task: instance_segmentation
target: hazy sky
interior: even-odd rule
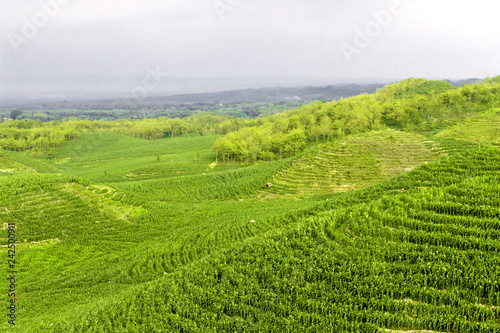
[[[347,78],[370,77],[397,78],[416,77],[439,78],[464,78],[500,75],[500,26],[498,22],[499,2],[492,0],[409,0],[405,1],[373,0],[103,0],[0,0],[0,78],[27,77],[49,78],[76,75],[143,75],[151,67],[175,77],[325,77]]]

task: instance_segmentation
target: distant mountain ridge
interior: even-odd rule
[[[371,93],[385,86],[384,82],[379,84],[343,84],[320,86],[301,86],[290,88],[277,87],[271,88],[229,90],[211,93],[200,93],[152,96],[141,99],[111,98],[67,100],[49,102],[29,101],[4,103],[0,104],[0,109],[6,111],[14,108],[47,110],[72,108],[79,109],[99,109],[103,110],[116,109],[142,109],[163,107],[168,108],[183,105],[193,105],[198,109],[213,108],[213,105],[228,104],[270,102],[292,102],[307,103],[314,100],[325,100],[329,101],[354,96],[365,93]]]
[[[226,90],[222,89],[216,92],[186,93],[175,94],[161,93],[152,93],[144,98],[132,99],[126,93],[123,98],[102,93],[90,93],[76,97],[72,97],[48,100],[39,100],[35,97],[29,99],[10,97],[6,99],[0,99],[0,111],[9,111],[13,108],[33,110],[75,109],[92,110],[99,109],[103,110],[116,109],[143,109],[163,107],[168,108],[174,108],[178,106],[187,106],[188,110],[194,107],[201,109],[211,109],[218,105],[255,103],[264,102],[277,102],[282,103],[293,102],[301,104],[316,100],[331,101],[367,93],[371,93],[387,85],[387,81],[381,80],[380,83],[370,83],[360,84],[354,83],[315,85],[299,85],[292,87],[280,86],[272,87]],[[470,84],[484,81],[477,78],[471,78],[460,80],[443,80],[454,86],[459,87],[465,84]]]
[[[475,78],[468,78],[470,79],[456,80],[457,81],[449,80],[443,80],[446,81],[452,85],[457,86],[455,87],[460,87],[465,84],[472,84],[485,81],[483,79]]]
[[[331,85],[320,87],[312,87],[308,86],[292,88],[273,88],[251,89],[224,91],[213,93],[191,94],[182,94],[171,96],[150,98],[157,100],[165,100],[171,103],[216,102],[251,102],[281,100],[331,100],[358,95],[364,93],[371,93],[385,84],[371,84],[367,85],[349,84],[347,85]]]

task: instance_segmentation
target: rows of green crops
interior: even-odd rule
[[[216,136],[173,138],[155,141],[146,141],[109,133],[84,133],[80,138],[57,150],[57,158],[52,162],[29,153],[5,152],[0,157],[3,164],[19,167],[0,179],[0,226],[15,221],[19,243],[18,260],[18,332],[25,332],[373,332],[384,330],[431,330],[437,332],[500,332],[499,238],[500,234],[500,150],[491,146],[439,137],[429,139],[428,148],[437,160],[379,184],[348,193],[318,193],[305,200],[263,199],[267,183],[281,172],[287,172],[298,158],[251,165],[217,164],[210,148]],[[11,330],[6,323],[0,321],[0,332]],[[0,282],[0,289],[7,290],[7,279]],[[6,234],[0,237],[2,245],[6,244]],[[1,247],[0,255],[6,255],[6,249]],[[0,302],[8,302],[5,294]]]
[[[479,147],[464,150],[459,154],[422,167],[413,172],[357,193],[334,196],[311,216],[288,223],[228,249],[203,258],[129,292],[117,299],[104,302],[99,308],[80,315],[78,322],[60,322],[45,328],[49,331],[70,331],[107,332],[123,330],[133,332],[375,332],[382,330],[429,330],[439,332],[500,332],[500,200],[498,182],[500,178],[500,150],[486,146]]]
[[[282,197],[291,196],[302,197],[339,192],[350,192],[378,183],[402,173],[412,170],[416,167],[435,160],[440,157],[439,151],[443,150],[437,142],[427,139],[420,135],[389,129],[374,131],[359,135],[355,135],[323,145],[300,159],[284,172],[278,173],[272,180],[274,186],[267,191]]]
[[[156,180],[139,181],[133,182],[112,183],[112,186],[124,192],[131,193],[125,201],[135,204],[141,204],[144,202],[161,201],[165,202],[170,201],[203,200],[234,199],[242,197],[252,197],[257,189],[265,188],[267,183],[272,177],[276,173],[289,165],[294,159],[286,159],[223,172],[218,172],[193,176],[186,176]]]
[[[76,314],[86,312],[141,284],[161,278],[186,265],[253,238],[279,225],[274,218],[300,209],[315,206],[314,201],[292,202],[263,202],[254,200],[222,200],[225,193],[231,199],[251,192],[271,175],[288,162],[284,161],[245,168],[239,171],[209,174],[205,186],[209,195],[217,195],[222,199],[213,201],[199,200],[193,203],[193,197],[171,197],[171,191],[179,185],[175,182],[169,187],[157,187],[149,197],[148,192],[124,189],[115,190],[108,186],[93,184],[83,178],[51,173],[20,173],[0,178],[0,207],[0,222],[15,221],[21,245],[17,255],[19,262],[19,293],[23,302],[18,303],[19,329],[27,332],[36,331],[39,326],[65,319],[72,321]],[[176,180],[189,179],[188,185],[197,185],[196,177],[182,175]],[[0,287],[5,289],[8,281],[2,281]],[[155,193],[164,195],[164,199],[155,197]],[[152,186],[161,181],[150,181]],[[132,187],[141,182],[130,182]],[[217,178],[218,184],[209,184]],[[8,325],[0,327],[8,331]],[[5,295],[1,300],[7,302]]]

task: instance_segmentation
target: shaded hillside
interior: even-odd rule
[[[159,101],[166,100],[172,103],[218,102],[222,103],[245,102],[250,102],[290,100],[301,100],[305,101],[318,100],[327,100],[329,101],[358,95],[364,93],[371,93],[384,86],[380,84],[364,85],[350,84],[348,85],[331,85],[324,87],[308,87],[286,88],[249,89],[245,90],[226,91],[217,93],[181,95],[177,95],[169,97],[158,98]]]

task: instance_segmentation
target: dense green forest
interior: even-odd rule
[[[328,102],[317,101],[297,109],[252,119],[201,111],[184,118],[93,120],[72,119],[44,122],[37,120],[8,120],[0,123],[0,240],[3,271],[8,271],[10,224],[15,224],[16,296],[8,295],[10,280],[0,279],[2,311],[1,332],[445,332],[500,332],[500,131],[500,76],[458,88],[441,81],[410,79],[385,87],[375,93]],[[8,304],[15,304],[16,326],[7,323]]]

